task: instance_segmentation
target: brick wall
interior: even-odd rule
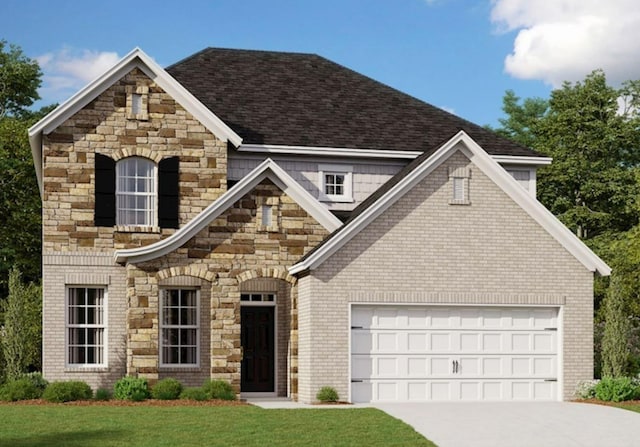
[[[299,395],[301,401],[313,401],[320,386],[333,385],[345,399],[348,395],[349,335],[348,311],[350,302],[408,302],[474,304],[563,304],[564,342],[562,356],[564,399],[572,398],[577,381],[591,378],[593,370],[593,276],[460,152],[456,152],[418,185],[309,275],[299,279]],[[470,167],[469,191],[470,205],[450,205],[452,190],[448,176],[449,168]]]

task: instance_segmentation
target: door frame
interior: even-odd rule
[[[273,334],[274,345],[273,348],[273,367],[274,389],[272,392],[248,392],[240,390],[241,397],[276,397],[278,394],[278,351],[278,313],[277,302],[278,298],[277,293],[271,292],[253,292],[243,291],[242,294],[274,294],[274,301],[240,301],[241,308],[244,307],[272,307],[274,315]],[[242,332],[242,318],[240,322]],[[242,360],[240,366],[242,369]],[[242,376],[242,370],[240,372]]]
[[[507,308],[552,308],[557,310],[557,318],[556,322],[557,328],[556,346],[557,354],[557,392],[556,401],[564,402],[564,355],[563,351],[564,343],[564,304],[502,304],[498,303],[484,304],[451,303],[432,303],[410,302],[387,302],[363,301],[361,302],[349,302],[347,311],[348,315],[348,336],[347,340],[348,346],[348,375],[347,379],[348,395],[348,401],[352,403],[352,384],[351,380],[352,368],[352,330],[351,326],[354,307],[368,307],[372,306],[381,307],[387,306],[394,307],[461,307],[475,307],[488,308],[492,307]]]

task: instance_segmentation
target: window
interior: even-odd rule
[[[352,177],[353,167],[344,165],[319,165],[319,197],[322,201],[345,202],[353,202],[352,191]]]
[[[466,199],[465,194],[465,186],[464,188],[465,179],[462,177],[453,177],[453,201],[463,201]]]
[[[105,288],[69,287],[67,295],[67,316],[66,320],[67,338],[67,364],[74,366],[106,366],[106,361],[105,342],[106,344]]]
[[[142,112],[143,105],[142,100],[142,95],[140,94],[132,94],[132,105],[131,103],[132,114],[137,115],[141,114]]]
[[[116,207],[117,225],[130,226],[142,226],[151,227],[156,225],[156,167],[153,161],[139,157],[129,157],[117,162]]]
[[[250,294],[241,294],[241,302],[275,302],[275,294],[265,293],[252,293]]]
[[[148,86],[126,86],[126,103],[127,119],[134,120],[148,120],[148,102],[149,90]]]
[[[270,205],[262,205],[261,212],[262,213],[261,220],[261,225],[264,227],[268,227],[272,225],[272,206]]]
[[[506,170],[519,184],[529,192],[531,196],[535,197],[536,193],[536,173],[535,169],[520,169],[508,167],[507,166]]]
[[[191,289],[166,289],[161,291],[161,343],[160,347],[161,353],[160,364],[164,366],[197,366],[199,362],[199,294],[197,290]]]

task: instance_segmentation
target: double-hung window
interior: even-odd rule
[[[151,227],[156,226],[157,186],[156,166],[154,162],[148,159],[140,157],[130,157],[121,160],[117,163],[116,206],[117,225],[128,226],[138,226]]]
[[[161,300],[160,306],[161,314],[161,357],[160,362],[162,366],[199,366],[199,340],[200,336],[199,313],[199,303],[200,299],[198,290],[192,289],[165,289],[160,292]]]
[[[67,364],[71,366],[106,366],[106,320],[105,316],[106,306],[106,294],[104,288],[86,287],[68,287],[67,292],[67,316],[66,320],[67,334]]]

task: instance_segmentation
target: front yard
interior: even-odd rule
[[[172,446],[388,446],[435,446],[409,426],[377,409],[326,409],[266,410],[250,406],[194,406],[184,405],[167,407],[147,406],[122,406],[26,405],[0,405],[0,446],[28,447],[35,446]]]

